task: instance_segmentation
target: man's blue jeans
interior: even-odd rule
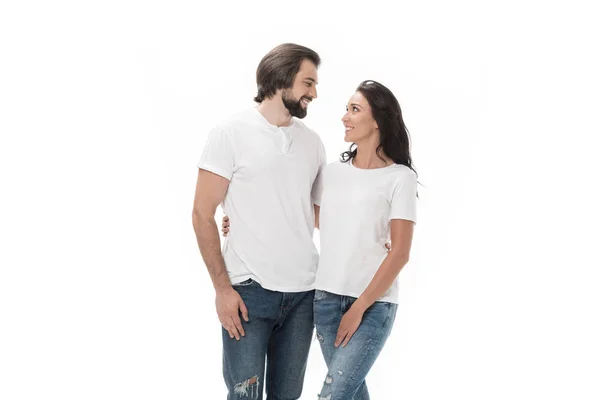
[[[391,331],[396,315],[397,305],[389,302],[376,302],[366,310],[360,325],[346,346],[336,348],[334,345],[340,323],[343,316],[357,299],[353,297],[337,295],[326,291],[316,290],[314,297],[314,314],[317,336],[328,368],[328,372],[318,399],[329,400],[369,400],[369,396],[365,380],[366,376],[380,353]]]
[[[228,332],[222,327],[223,349],[223,372],[228,391],[228,400],[263,400],[263,387],[269,400],[290,400],[299,399],[301,395],[313,329],[313,303],[314,291],[287,293],[267,290],[251,279],[233,286],[240,295],[248,310],[249,322],[241,321],[246,334],[238,340],[230,338]],[[265,357],[267,362],[265,375]]]

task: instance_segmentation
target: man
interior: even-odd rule
[[[321,139],[299,120],[306,116],[309,104],[317,95],[319,56],[313,50],[294,44],[283,44],[270,51],[261,61],[257,69],[258,106],[234,116],[211,131],[200,160],[193,214],[193,223],[199,247],[215,288],[217,313],[223,328],[223,374],[229,392],[228,399],[262,399],[263,387],[269,399],[298,399],[301,393],[313,328],[313,285],[319,256],[313,243],[314,213],[311,192],[313,182],[326,163],[325,151]],[[214,217],[217,206],[222,203],[225,212],[236,226],[235,232],[230,233],[221,252],[219,233]],[[265,356],[267,361],[265,380]]]

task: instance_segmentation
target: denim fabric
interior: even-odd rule
[[[390,333],[394,322],[397,308],[397,304],[386,302],[376,302],[365,311],[361,324],[345,347],[334,347],[336,335],[342,318],[356,300],[354,297],[338,295],[317,289],[314,296],[314,316],[317,335],[328,369],[328,373],[319,396],[319,400],[369,400],[369,396],[365,380],[367,374],[376,360]]]
[[[263,399],[263,390],[267,392],[267,400],[297,400],[301,395],[313,329],[313,303],[314,291],[289,293],[266,290],[250,279],[233,286],[242,298],[248,310],[249,322],[242,321],[246,335],[238,340],[230,338],[228,332],[222,327],[223,353],[223,376],[228,389],[228,400],[246,400]],[[265,357],[267,362],[265,375]]]

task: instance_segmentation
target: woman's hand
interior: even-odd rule
[[[339,326],[334,346],[338,348],[341,343],[343,348],[347,345],[353,335],[359,327],[363,317],[365,310],[359,305],[357,305],[358,299],[344,315]]]

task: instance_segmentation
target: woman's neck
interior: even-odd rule
[[[393,164],[393,160],[392,160],[381,150],[379,156],[376,151],[376,147],[365,145],[361,146],[357,145],[357,153],[353,161],[354,166],[358,168],[365,169],[369,169],[382,168]]]

